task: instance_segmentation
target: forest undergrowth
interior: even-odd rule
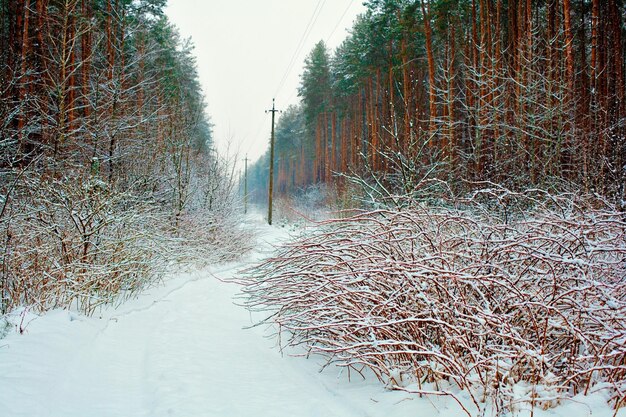
[[[401,208],[353,212],[346,218],[326,221],[306,237],[280,248],[278,254],[243,274],[241,300],[249,310],[265,312],[267,317],[262,323],[275,324],[281,348],[295,354],[324,356],[328,364],[345,368],[354,375],[368,369],[390,388],[423,394],[452,396],[471,414],[459,399],[463,391],[480,412],[489,407],[500,413],[514,412],[524,407],[549,409],[577,395],[604,390],[616,410],[626,403],[626,217],[612,205],[596,197],[531,190],[519,194],[496,186],[451,200],[423,203],[409,201]]]
[[[54,179],[34,174],[26,175],[15,199],[8,206],[0,223],[0,230],[7,240],[3,242],[2,265],[2,310],[7,313],[20,306],[38,312],[59,308],[71,308],[90,315],[102,305],[120,302],[159,282],[166,273],[188,266],[201,266],[235,259],[250,249],[250,232],[241,229],[239,216],[232,201],[225,197],[223,205],[186,211],[174,216],[168,206],[157,200],[155,195],[147,195],[139,189],[116,190],[96,176]]]

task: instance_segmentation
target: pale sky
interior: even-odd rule
[[[230,153],[238,152],[240,159],[246,155],[254,161],[268,148],[272,117],[264,111],[271,108],[272,98],[276,97],[276,108],[281,110],[298,102],[297,89],[305,58],[318,40],[324,40],[332,52],[345,38],[356,16],[366,10],[361,0],[169,0],[166,12],[169,18],[178,28],[183,38],[191,37],[196,47],[195,51],[200,79],[214,126],[214,136],[218,149],[223,153],[230,145]],[[291,70],[286,72],[303,37],[305,41],[295,57]],[[310,31],[306,30],[309,22],[313,22]]]

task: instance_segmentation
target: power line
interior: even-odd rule
[[[326,43],[328,44],[330,39],[334,34],[337,29],[343,20],[354,1],[355,0],[351,0],[348,5],[345,9],[341,16],[339,20],[328,37],[326,39]]]
[[[334,34],[340,25],[353,4],[355,0],[351,0],[347,6],[344,10],[341,16],[331,32],[331,33],[327,36],[326,41],[327,46],[331,38]],[[285,103],[289,103],[294,97],[298,90],[294,90],[289,97],[285,102]]]
[[[266,124],[267,115],[261,120],[260,120],[258,124],[254,130],[252,130],[252,136],[253,134],[252,140],[246,141],[248,142],[248,146],[246,151],[246,155],[250,153],[253,145],[256,144],[257,140],[260,136],[262,127]]]
[[[304,46],[317,21],[326,2],[326,0],[318,0],[316,5],[301,36],[296,48],[293,54],[277,88],[275,96],[277,96],[280,91],[283,87]],[[331,32],[326,39],[327,44],[334,34],[344,19],[354,2],[354,0],[351,0],[348,4]],[[248,153],[257,139],[260,135],[262,126],[266,123],[264,119],[253,132],[257,132],[255,138],[248,146]],[[295,89],[286,102],[290,102],[297,92]]]
[[[276,97],[283,86],[298,57],[320,14],[323,7],[324,7],[326,0],[318,0],[318,1],[314,9],[302,34],[295,50],[277,88],[275,96]],[[265,124],[265,120],[259,122],[259,126],[252,132],[255,136],[252,142],[248,146],[247,153],[249,153],[253,145],[261,134],[261,127]]]
[[[297,58],[301,52],[302,49],[321,13],[321,11],[325,4],[326,0],[318,0],[317,4],[302,35],[294,53],[292,56],[287,68],[278,86],[276,91],[275,96],[277,96],[283,86],[295,63]]]

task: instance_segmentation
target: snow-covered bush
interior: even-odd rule
[[[350,184],[335,185],[319,183],[302,188],[292,195],[282,195],[274,199],[274,216],[281,225],[301,226],[307,224],[314,224],[338,215],[342,217],[348,216],[350,209],[360,206],[361,202],[358,198],[356,189]]]
[[[241,226],[242,216],[230,207],[219,210],[199,210],[182,216],[175,234],[180,237],[172,239],[172,243],[166,248],[173,253],[168,259],[176,259],[180,262],[197,266],[205,266],[213,263],[228,262],[239,258],[253,248],[254,239],[252,239],[253,231],[249,230],[243,230]]]
[[[197,265],[234,259],[250,247],[249,234],[240,231],[237,216],[226,202],[212,210],[197,208],[192,212],[172,213],[167,204],[154,200],[154,195],[145,192],[139,187],[122,191],[101,180],[98,176],[67,173],[57,178],[32,174],[24,177],[19,191],[0,219],[1,252],[0,291],[0,314],[27,305],[37,312],[57,308],[73,308],[91,315],[100,305],[124,300],[158,281],[167,270],[183,265]]]
[[[438,394],[450,394],[459,388],[468,392],[479,409],[488,398],[498,410],[514,410],[521,404],[547,408],[570,396],[599,387],[609,389],[616,405],[625,399],[626,381],[626,217],[596,201],[568,196],[551,196],[538,191],[519,194],[501,190],[475,192],[471,198],[437,206],[414,205],[408,209],[363,212],[347,219],[329,221],[313,235],[284,247],[277,256],[251,269],[243,278],[242,297],[247,308],[270,312],[267,321],[277,323],[283,347],[301,346],[309,353],[323,354],[330,362],[357,372],[369,367],[380,380],[395,388],[418,392],[431,391],[433,383]]]
[[[159,232],[165,217],[149,203],[128,192],[111,191],[107,184],[95,177],[63,177],[59,179],[34,176],[26,179],[23,193],[0,223],[2,234],[7,240],[3,242],[2,307],[5,312],[21,305],[33,306],[36,311],[72,305],[88,313],[101,304],[112,301],[119,294],[131,295],[141,289],[151,280],[158,278],[156,258],[160,251],[159,242],[165,240]]]

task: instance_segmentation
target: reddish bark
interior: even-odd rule
[[[426,48],[428,65],[429,85],[429,140],[432,144],[432,137],[436,131],[436,123],[437,113],[436,96],[435,73],[435,68],[432,41],[432,34],[430,22],[430,11],[426,8],[424,0],[421,0],[421,6],[424,19],[424,25],[426,40]]]

